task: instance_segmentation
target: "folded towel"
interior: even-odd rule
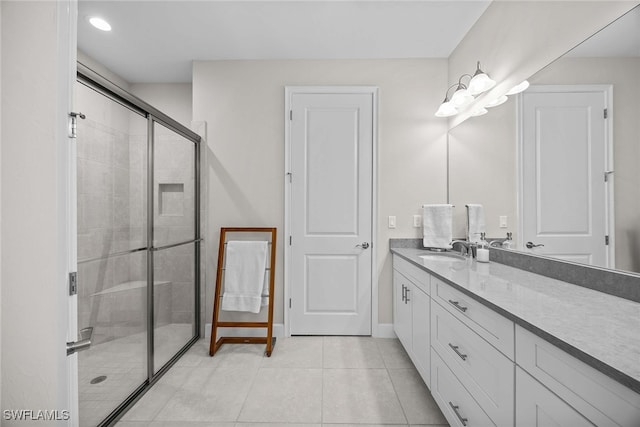
[[[467,237],[470,242],[479,242],[481,239],[481,233],[485,233],[485,219],[483,206],[480,204],[467,204],[467,225],[468,235]]]
[[[423,206],[423,246],[429,248],[441,248],[450,249],[451,245],[453,229],[453,205],[449,204],[427,204]]]
[[[268,294],[268,287],[265,280],[266,274],[268,241],[228,241],[226,251],[225,279],[221,310],[230,311],[242,311],[258,313],[262,304],[266,289]]]

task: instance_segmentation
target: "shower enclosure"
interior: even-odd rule
[[[91,348],[78,353],[78,383],[80,426],[112,425],[127,408],[198,339],[200,327],[199,309],[200,301],[199,136],[170,118],[79,64],[75,106],[85,116],[77,121],[76,157],[77,169],[77,307],[78,329],[93,328]]]

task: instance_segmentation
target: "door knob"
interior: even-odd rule
[[[369,248],[369,244],[368,242],[364,242],[361,244],[356,245],[356,247],[360,247],[364,249],[365,249]]]
[[[543,244],[535,244],[531,242],[528,242],[524,245],[529,249],[531,249],[537,247],[541,247],[545,245]]]

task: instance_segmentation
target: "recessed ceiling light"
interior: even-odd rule
[[[89,22],[96,28],[103,31],[111,31],[111,26],[107,21],[102,18],[98,17],[89,17]]]

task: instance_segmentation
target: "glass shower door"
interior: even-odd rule
[[[80,426],[96,426],[117,408],[132,394],[144,384],[147,378],[147,210],[147,121],[145,117],[83,84],[76,84],[76,104],[87,118],[78,122],[77,138],[78,304],[78,329],[93,327],[92,346],[78,354],[78,378]]]
[[[196,144],[159,123],[153,122],[153,194],[153,280],[154,284],[153,349],[154,373],[159,371],[166,363],[196,335],[196,242]]]

